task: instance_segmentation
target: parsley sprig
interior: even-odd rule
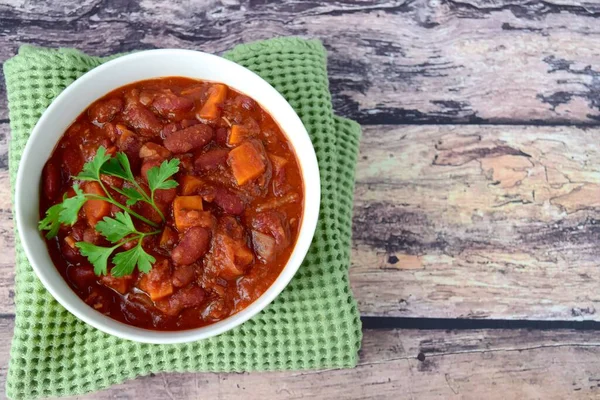
[[[155,190],[175,188],[178,184],[172,177],[179,169],[179,159],[164,161],[160,166],[151,168],[147,173],[149,193],[140,186],[133,175],[129,161],[125,154],[120,152],[111,158],[104,147],[100,147],[93,159],[85,164],[81,172],[75,179],[79,181],[93,181],[100,185],[105,195],[101,195],[83,192],[78,183],[73,184],[75,195],[71,197],[64,196],[62,202],[52,206],[46,211],[46,215],[39,223],[38,230],[47,232],[45,236],[49,239],[57,236],[61,224],[72,225],[77,221],[80,210],[87,200],[102,200],[115,205],[123,210],[112,217],[106,217],[95,225],[95,229],[113,245],[105,247],[86,242],[77,242],[75,245],[94,267],[94,272],[98,275],[107,275],[110,256],[119,248],[129,242],[136,243],[131,249],[117,253],[112,259],[114,266],[111,271],[111,275],[118,277],[131,274],[136,267],[143,272],[149,272],[156,259],[142,248],[142,244],[145,237],[157,234],[162,231],[141,232],[135,227],[132,216],[154,228],[159,228],[158,224],[133,211],[130,207],[142,200],[153,207],[164,222],[166,218],[155,202]],[[111,185],[109,188],[127,198],[124,205],[114,198],[101,178],[102,174],[118,177],[129,183],[132,187],[117,188]]]
[[[137,241],[137,243],[133,248],[115,255],[112,260],[114,267],[111,271],[111,275],[118,277],[131,274],[136,266],[143,272],[148,272],[152,269],[152,264],[156,261],[154,257],[146,252],[142,246],[143,238],[162,232],[159,230],[147,233],[140,232],[136,229],[130,216],[122,212],[115,214],[115,218],[107,217],[97,223],[96,230],[103,235],[106,239],[115,244],[110,247],[104,247],[86,242],[77,242],[75,246],[79,248],[81,254],[87,258],[93,266],[96,275],[107,275],[108,260],[114,251],[120,247],[131,241]]]

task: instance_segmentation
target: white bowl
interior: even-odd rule
[[[320,203],[320,178],[316,156],[309,136],[301,121],[287,101],[268,83],[250,70],[217,56],[195,51],[171,49],[144,51],[124,56],[101,65],[82,76],[63,91],[44,112],[33,130],[23,153],[18,170],[15,194],[16,222],[24,250],[36,274],[47,289],[59,303],[81,320],[104,332],[126,339],[148,343],[183,343],[211,337],[232,329],[251,318],[271,303],[286,286],[297,271],[307,252],[316,228]],[[68,285],[53,264],[42,236],[38,230],[41,171],[58,141],[70,125],[91,103],[113,90],[136,81],[168,76],[179,76],[224,83],[256,100],[274,118],[294,147],[301,168],[304,185],[304,208],[299,235],[294,249],[288,262],[276,280],[262,296],[242,311],[212,325],[184,331],[152,331],[121,323],[98,312],[83,302]]]

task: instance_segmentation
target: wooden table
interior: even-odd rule
[[[80,0],[69,5],[13,0],[0,0],[0,62],[13,55],[21,43],[78,48],[97,55],[157,47],[180,47],[220,53],[238,43],[284,35],[296,35],[321,38],[329,51],[330,80],[335,112],[361,122],[364,130],[357,173],[350,280],[363,317],[364,337],[359,366],[352,370],[237,374],[164,374],[137,379],[99,393],[89,398],[290,398],[471,398],[476,399],[600,397],[600,236],[600,5],[595,1],[575,0],[362,1],[273,3],[230,0],[203,4],[165,0],[131,1]],[[4,380],[14,320],[13,287],[14,272],[13,227],[7,172],[8,116],[4,92],[0,96],[0,300],[0,380]]]

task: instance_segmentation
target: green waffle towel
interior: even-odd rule
[[[320,218],[313,242],[306,258],[293,280],[277,299],[257,316],[231,331],[213,338],[181,345],[149,345],[124,340],[105,334],[77,319],[56,302],[40,283],[27,260],[16,234],[16,317],[6,387],[7,397],[18,399],[81,394],[100,389],[140,376],[161,372],[286,370],[354,367],[357,362],[361,339],[361,325],[356,304],[349,289],[348,274],[355,165],[360,131],[359,124],[333,115],[326,68],[326,52],[319,41],[294,38],[280,38],[239,46],[226,53],[225,57],[254,71],[274,86],[295,109],[309,132],[319,161],[322,189]],[[13,189],[21,155],[31,131],[43,111],[61,91],[80,76],[109,59],[88,56],[73,49],[46,49],[22,46],[17,55],[5,63],[4,68],[9,104],[11,132],[9,163],[11,183]]]

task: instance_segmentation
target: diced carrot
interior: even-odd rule
[[[110,214],[110,203],[103,200],[87,200],[83,207],[84,212],[89,226],[95,227],[96,223]],[[107,196],[98,182],[86,182],[83,188],[84,192],[90,194],[101,196]]]
[[[200,213],[203,209],[201,196],[177,196],[173,202],[173,213],[176,226],[180,233],[192,226],[198,226],[197,221],[200,217]]]
[[[248,141],[247,141],[230,151],[228,159],[230,165],[234,176],[237,182],[240,186],[262,174],[266,168],[266,164],[261,154],[254,144]]]
[[[288,160],[282,157],[272,154],[268,154],[268,156],[272,163],[275,170],[276,171],[277,171],[283,168],[288,162]]]
[[[71,236],[66,236],[64,240],[67,245],[73,249],[77,248],[76,247],[75,245],[77,241]]]
[[[234,125],[231,127],[231,131],[229,135],[228,142],[229,145],[236,145],[240,143],[246,139],[248,137],[249,133],[247,129],[244,126],[240,125]]]
[[[135,138],[137,141],[137,135],[125,126],[121,124],[116,124],[116,128],[120,135],[117,139],[117,145],[122,151],[123,145],[131,138]]]
[[[163,160],[171,156],[171,152],[162,146],[152,142],[145,143],[140,149],[139,154],[139,158],[149,158]]]
[[[235,261],[235,264],[239,266],[246,266],[251,263],[254,259],[253,253],[244,245],[240,245],[234,248]]]
[[[161,234],[160,243],[159,242],[160,247],[169,249],[172,248],[175,244],[177,240],[177,234],[174,230],[167,226],[166,226]]]
[[[197,114],[197,119],[205,121],[212,121],[217,120],[220,116],[221,111],[220,107],[225,100],[227,93],[227,86],[222,84],[215,84],[208,89],[209,94],[205,103]]]
[[[105,275],[100,278],[101,283],[106,286],[111,288],[119,293],[124,294],[128,292],[130,288],[133,279],[131,275],[127,275],[122,277],[114,277],[111,275]]]
[[[181,194],[184,196],[195,194],[197,190],[201,188],[204,184],[204,182],[196,177],[190,175],[186,175],[181,178],[180,182]]]
[[[155,264],[150,272],[142,275],[138,285],[139,288],[148,294],[153,301],[159,300],[172,294],[173,292],[173,286],[171,280],[171,268],[168,260],[164,260]]]

